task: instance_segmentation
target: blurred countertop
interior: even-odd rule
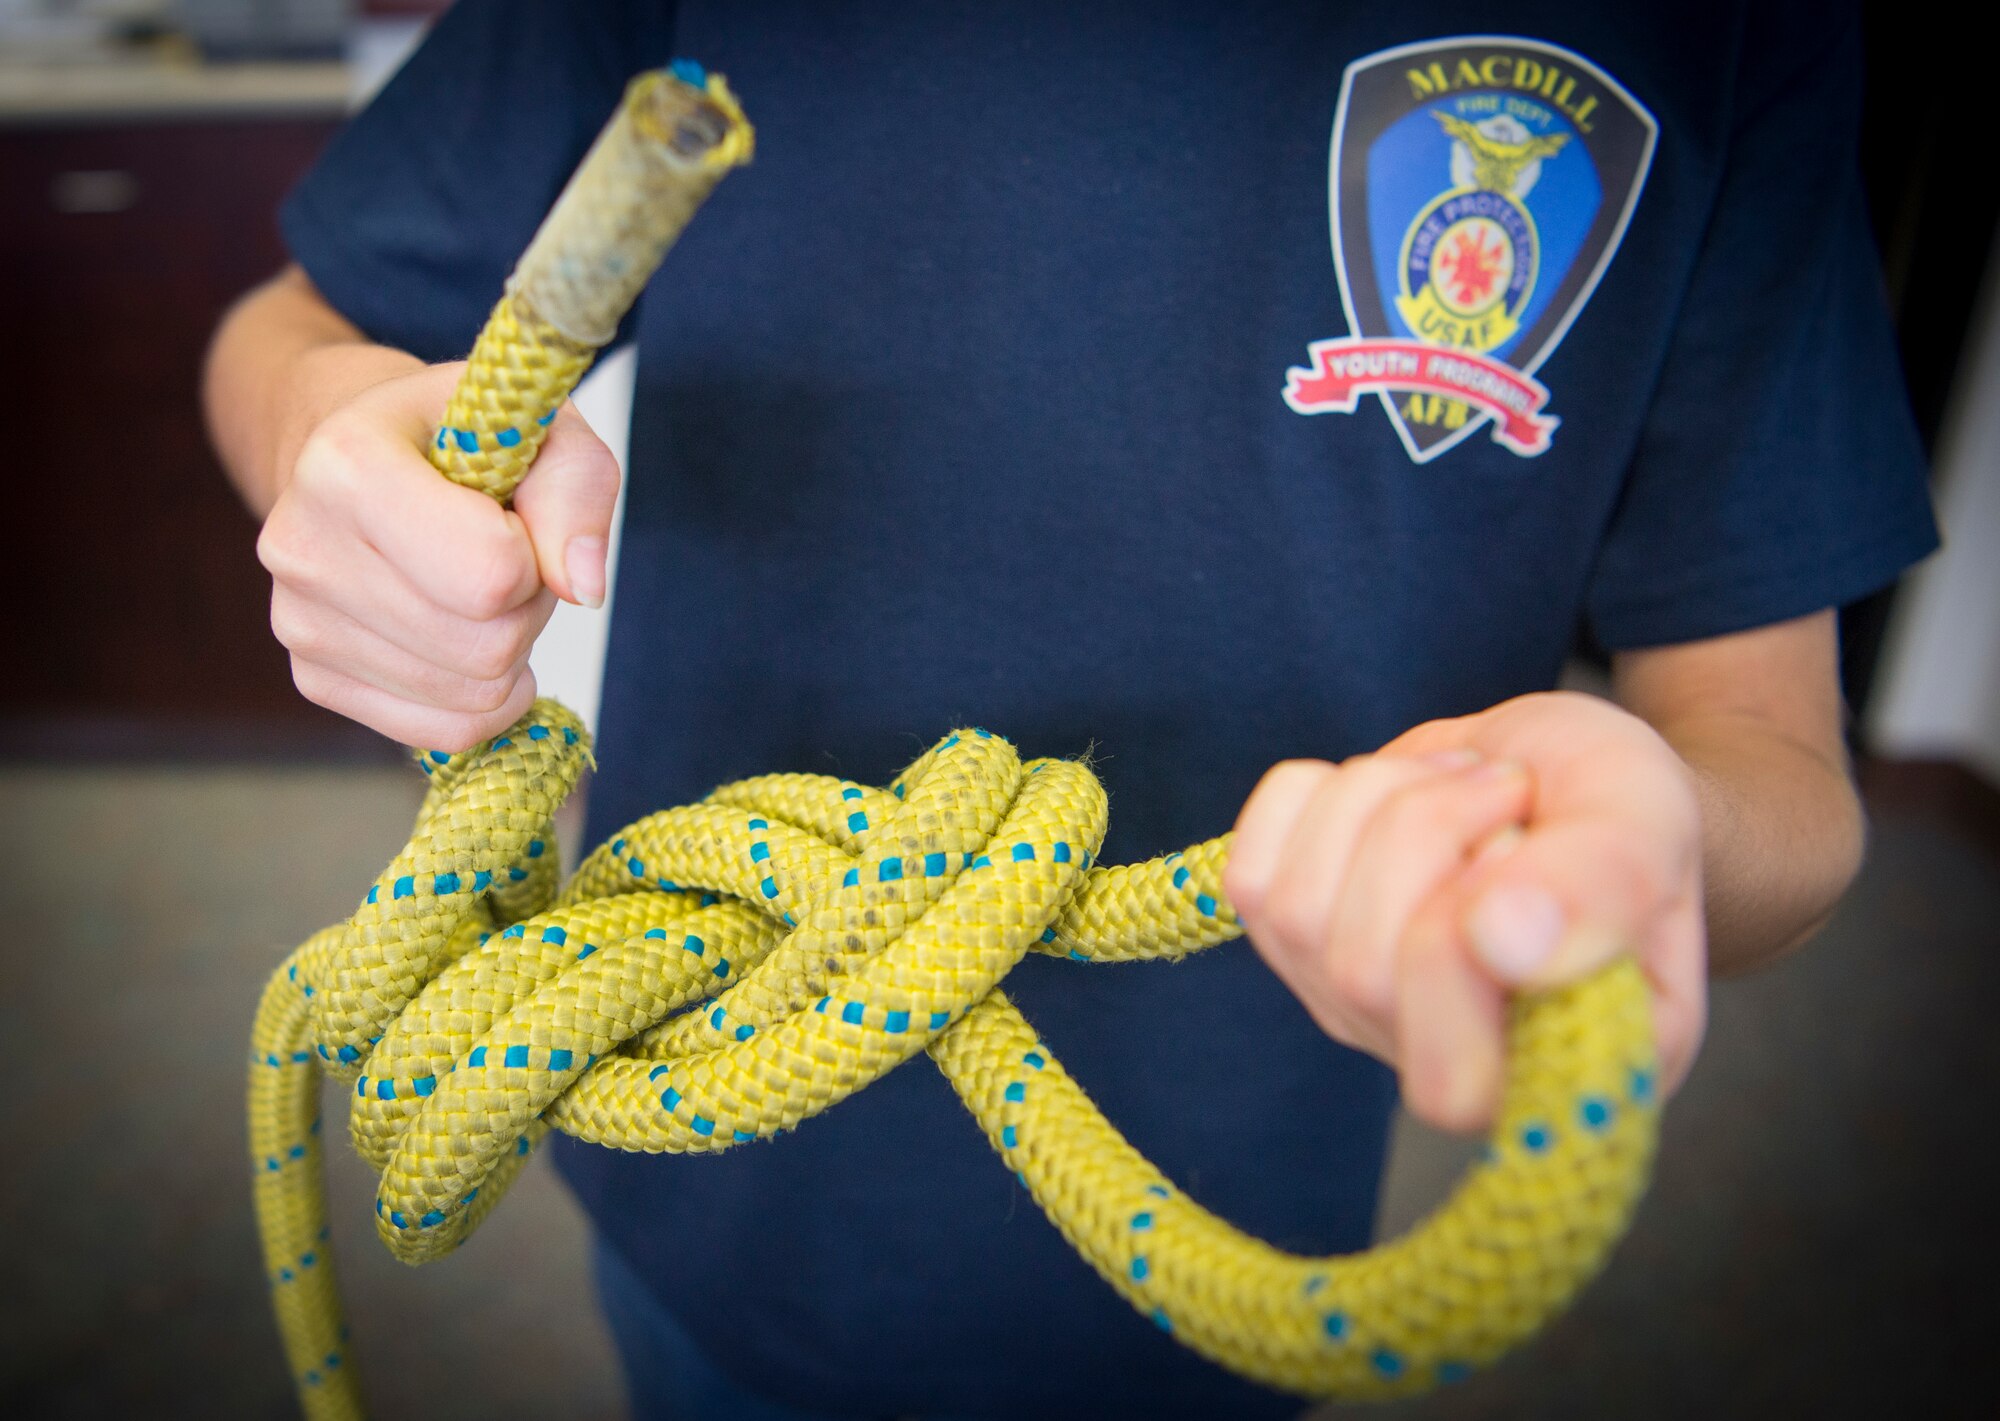
[[[124,48],[110,45],[64,51],[0,41],[0,129],[189,121],[220,118],[337,119],[361,107],[419,43],[427,25],[422,18],[361,18],[349,26],[340,53],[325,58],[206,61],[190,43],[170,37],[147,46]]]
[[[139,60],[86,63],[17,62],[0,53],[0,126],[16,127],[104,122],[163,121],[243,116],[336,118],[347,113],[357,97],[355,67],[344,61],[210,63],[182,60]]]

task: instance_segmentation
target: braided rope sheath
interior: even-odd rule
[[[1094,861],[1107,824],[1103,790],[1085,766],[1055,759],[1021,763],[1005,739],[970,729],[946,737],[886,791],[819,776],[777,775],[721,787],[701,803],[647,816],[593,853],[559,895],[539,865],[553,860],[551,817],[589,752],[572,716],[546,700],[504,737],[468,755],[425,758],[434,780],[416,834],[347,925],[315,935],[274,977],[257,1020],[252,1100],[259,1203],[281,1321],[312,1415],[356,1414],[324,1231],[312,1088],[321,1069],[355,1082],[350,1129],[356,1148],[382,1171],[377,1229],[396,1256],[415,1263],[449,1252],[479,1223],[547,1127],[628,1151],[713,1152],[787,1131],[927,1049],[1005,1160],[1077,1250],[1136,1307],[1196,1350],[1261,1381],[1306,1395],[1358,1397],[1415,1391],[1495,1358],[1568,1302],[1620,1235],[1645,1181],[1657,1129],[1647,993],[1629,962],[1578,986],[1515,1004],[1504,1112],[1485,1158],[1447,1205],[1405,1239],[1353,1258],[1298,1259],[1236,1231],[1175,1188],[1102,1117],[998,986],[1030,950],[1098,963],[1185,955],[1239,935],[1219,885],[1227,837],[1142,864],[1107,869]]]
[[[1265,1383],[1309,1396],[1391,1396],[1450,1380],[1531,1334],[1598,1270],[1645,1186],[1658,1126],[1648,996],[1638,969],[1624,962],[1577,986],[1513,1003],[1503,1112],[1485,1157],[1446,1205],[1404,1239],[1351,1258],[1299,1259],[1239,1232],[1179,1192],[1108,1124],[998,987],[1028,951],[1099,963],[1179,957],[1240,935],[1220,887],[1227,837],[1144,863],[1107,869],[1095,862],[1107,826],[1104,791],[1085,766],[1056,759],[1022,763],[1006,740],[973,729],[946,736],[885,790],[817,776],[776,774],[723,786],[700,803],[647,816],[595,851],[558,891],[553,815],[589,758],[588,736],[569,710],[543,700],[503,736],[463,755],[418,752],[431,785],[410,841],[346,923],[318,933],[286,959],[265,990],[253,1029],[249,1108],[255,1199],[274,1306],[305,1412],[329,1419],[363,1414],[328,1248],[317,1104],[322,1073],[354,1083],[349,1134],[380,1175],[377,1230],[397,1258],[419,1263],[454,1249],[494,1206],[548,1128],[625,1150],[709,1153],[782,1133],[927,1050],[1002,1156],[1077,1250],[1135,1307],[1197,1351]],[[525,472],[553,413],[709,187],[749,152],[749,130],[722,80],[677,66],[677,77],[644,76],[537,238],[477,345],[431,456],[445,474],[504,500]]]
[[[755,145],[751,128],[724,80],[682,60],[672,69],[634,78],[621,105],[536,233],[477,342],[431,449],[432,462],[446,477],[505,502],[532,463],[556,414],[702,202],[728,171],[749,161]]]

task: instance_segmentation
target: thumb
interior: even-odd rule
[[[1486,974],[1506,988],[1533,992],[1579,980],[1627,952],[1636,958],[1651,988],[1654,1037],[1659,1051],[1663,1089],[1671,1093],[1685,1077],[1701,1044],[1706,1018],[1706,958],[1698,843],[1675,850],[1664,840],[1647,847],[1629,839],[1622,845],[1578,822],[1538,836],[1533,829],[1488,861],[1494,865],[1471,889],[1462,921],[1469,945]]]
[[[1464,892],[1464,929],[1473,954],[1502,987],[1547,987],[1584,977],[1636,945],[1635,940],[1666,905],[1668,886],[1663,868],[1626,853],[1606,853],[1601,826],[1569,824],[1532,831],[1492,858],[1485,873],[1474,873]]]
[[[1655,829],[1580,819],[1533,827],[1466,887],[1464,927],[1475,956],[1501,985],[1537,989],[1577,980],[1628,951],[1647,958],[1664,924],[1691,895],[1698,902],[1697,872],[1686,841]]]
[[[527,530],[536,555],[541,581],[563,599],[584,607],[600,607],[605,600],[609,535],[621,477],[614,455],[571,405],[564,404],[535,463],[514,493],[513,506]]]

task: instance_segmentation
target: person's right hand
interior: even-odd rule
[[[426,368],[367,388],[318,423],[305,440],[259,537],[258,556],[274,580],[271,619],[274,632],[290,652],[294,681],[306,698],[411,746],[457,752],[501,732],[525,711],[537,693],[527,657],[557,598],[596,608],[604,601],[608,536],[620,477],[615,458],[571,406],[564,405],[531,472],[515,492],[512,511],[439,475],[423,454],[455,386],[462,364]]]

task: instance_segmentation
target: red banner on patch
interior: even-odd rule
[[[1309,347],[1313,367],[1288,369],[1284,398],[1297,413],[1354,412],[1361,396],[1396,391],[1420,391],[1462,401],[1493,418],[1493,440],[1520,456],[1535,456],[1547,451],[1560,417],[1541,413],[1550,393],[1538,380],[1490,357],[1469,351],[1406,339],[1339,338],[1314,342]]]

